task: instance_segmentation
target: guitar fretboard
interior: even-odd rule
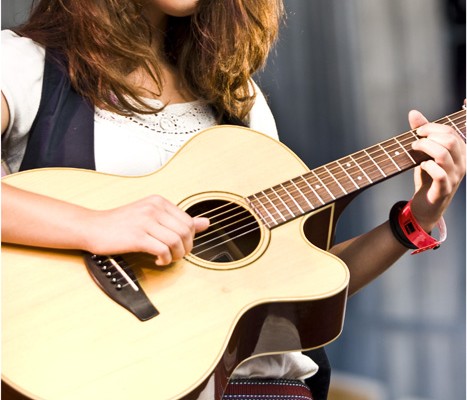
[[[414,167],[429,158],[426,154],[414,151],[411,146],[414,141],[420,140],[414,129],[400,135],[309,171],[309,172],[247,197],[246,200],[259,216],[265,225],[272,228],[329,204],[343,197],[382,181]],[[434,122],[452,126],[465,142],[466,136],[465,109]]]

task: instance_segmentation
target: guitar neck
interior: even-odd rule
[[[400,135],[314,169],[304,174],[247,197],[247,201],[269,228],[277,226],[334,202],[339,199],[380,182],[412,168],[429,158],[426,154],[414,151],[411,144],[419,139],[414,129]],[[434,122],[451,126],[466,141],[465,109],[455,113],[440,119]]]

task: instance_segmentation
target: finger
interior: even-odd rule
[[[181,260],[188,252],[185,247],[183,240],[179,234],[164,226],[156,223],[147,233],[148,240],[145,245],[153,247],[149,248],[150,252],[158,257],[158,265],[164,265],[172,263],[170,262]]]
[[[184,221],[166,213],[158,216],[157,224],[151,225],[149,233],[169,246],[174,260],[178,260],[190,252],[193,246],[194,230],[194,224],[191,219],[187,225]]]
[[[423,179],[422,175],[423,171],[421,170],[420,166],[416,166],[414,170],[414,178],[415,192],[419,191],[423,184]]]
[[[184,219],[184,221],[178,220],[175,218],[164,220],[166,219],[161,220],[161,223],[168,228],[177,233],[180,237],[182,241],[185,251],[185,256],[192,251],[194,242],[194,235],[205,230],[209,227],[210,223],[209,219],[204,217],[198,217],[192,218],[188,216],[189,219]],[[187,225],[183,224],[186,222],[190,223]]]
[[[154,212],[151,217],[153,222],[167,228],[169,232],[175,233],[181,241],[183,248],[183,255],[187,254],[191,251],[193,244],[193,238],[195,234],[195,228],[193,218],[174,204],[162,197],[157,195],[153,195],[147,199],[151,205]],[[176,247],[177,255],[180,248]],[[172,235],[167,239],[172,241]],[[154,230],[156,226],[151,224]],[[151,234],[154,234],[150,227]]]
[[[450,134],[446,135],[431,136],[427,139],[424,138],[417,141],[412,144],[412,148],[417,151],[422,151],[430,157],[445,170],[453,179],[457,179],[458,173],[460,176],[464,158],[460,150],[460,148],[455,138],[454,138]]]
[[[194,221],[195,232],[197,233],[201,232],[205,230],[209,227],[210,223],[209,219],[204,217],[196,217],[192,220]]]
[[[456,141],[448,137],[449,138],[444,139],[438,136],[438,137],[431,136],[428,138],[423,138],[417,141],[413,142],[412,147],[414,150],[421,151],[425,153],[432,158],[437,162],[444,163],[449,162],[454,165],[453,159],[453,155],[458,153],[454,151],[457,146]]]
[[[445,170],[432,160],[431,160],[421,163],[420,168],[431,178],[431,182],[426,194],[427,199],[430,204],[436,204],[443,199],[452,192],[452,185]]]
[[[155,261],[156,265],[163,266],[170,264],[172,261],[172,254],[168,246],[164,243],[153,236],[147,235],[145,239],[139,243],[141,247],[140,251],[155,256]]]
[[[184,211],[177,206],[169,202],[166,206],[165,211],[176,221],[180,224],[180,226],[188,227],[190,234],[190,240],[192,240],[196,232],[194,218]],[[179,232],[182,234],[185,232]]]
[[[465,147],[465,143],[458,133],[451,127],[447,125],[440,124],[434,123],[428,123],[416,129],[416,131],[418,136],[428,138],[437,141],[442,144],[446,143],[448,148],[452,146],[460,146]]]

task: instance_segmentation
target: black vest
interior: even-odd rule
[[[94,152],[94,108],[71,87],[70,80],[66,71],[66,67],[52,61],[48,54],[46,58],[41,99],[38,111],[29,134],[28,142],[20,170],[48,167],[70,167],[90,169],[95,169]]]

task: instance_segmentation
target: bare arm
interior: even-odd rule
[[[384,272],[402,256],[407,250],[394,237],[387,221],[369,232],[336,245],[331,249],[331,253],[336,255],[345,262],[350,271],[349,295],[353,294],[372,281]]]
[[[465,144],[453,129],[446,125],[430,123],[418,112],[412,111],[409,115],[409,121],[412,129],[420,127],[417,131],[422,139],[413,143],[414,149],[425,152],[432,159],[423,163],[415,169],[415,192],[412,202],[412,210],[415,217],[425,231],[430,232],[447,209],[465,174],[465,161],[466,153]],[[353,294],[370,282],[386,270],[407,251],[394,237],[387,221],[368,233],[334,246],[330,251],[341,258],[349,268],[351,277],[350,282],[349,293]]]
[[[2,134],[5,132],[9,124],[10,117],[9,108],[3,93],[2,92],[1,99],[1,130]]]
[[[103,211],[96,211],[44,196],[18,189],[2,182],[2,241],[12,243],[54,248],[86,250],[98,254],[113,254],[127,252],[145,252],[155,255],[157,264],[164,265],[181,258],[192,250],[194,233],[207,228],[209,221],[204,218],[193,218],[162,197],[155,195],[116,209]],[[7,129],[10,117],[7,103],[2,93],[2,133]]]
[[[155,255],[159,265],[165,265],[184,256],[192,250],[194,233],[203,230],[209,225],[206,218],[193,218],[165,199],[157,195],[145,198],[133,203],[112,210],[96,211],[51,198],[18,189],[6,184],[2,184],[2,241],[13,243],[44,247],[68,249],[82,249],[98,254],[116,254],[126,252],[144,252]]]

